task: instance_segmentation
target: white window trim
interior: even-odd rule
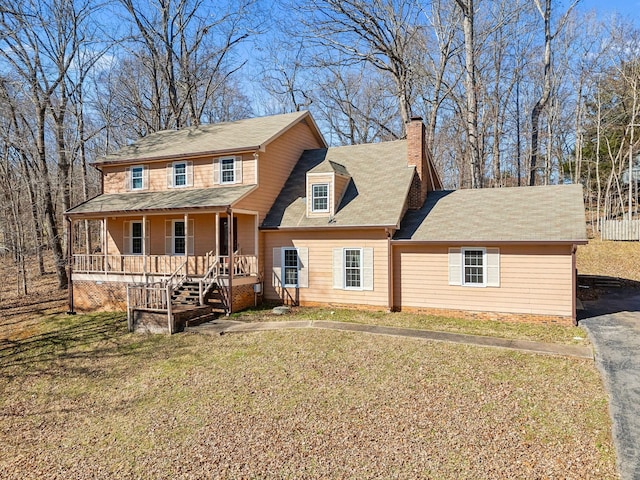
[[[343,263],[342,267],[343,273],[343,290],[364,291],[364,259],[363,248],[353,247],[344,247],[343,250]],[[348,250],[352,250],[359,251],[360,264],[359,268],[360,278],[360,287],[347,286],[347,270],[346,253]]]
[[[311,212],[316,213],[328,213],[330,210],[330,188],[329,183],[311,183]],[[326,198],[324,197],[316,197],[315,192],[315,187],[322,187],[322,186],[326,187],[327,193],[326,197],[327,203],[327,209],[315,209],[315,198]]]
[[[129,170],[130,174],[130,189],[133,190],[144,190],[145,188],[145,169],[143,165],[134,165],[136,166],[131,166]],[[141,186],[139,187],[134,187],[134,170],[136,169],[140,169],[141,174],[140,178],[141,182]]]
[[[281,249],[281,253],[282,283],[283,287],[288,288],[299,288],[300,282],[300,258],[299,253],[297,248],[293,247],[284,247]],[[286,251],[295,251],[296,255],[296,266],[297,274],[296,276],[297,280],[296,284],[291,284],[285,283],[286,276],[286,272],[287,268],[294,268],[292,267],[287,267],[285,260]]]
[[[188,170],[189,166],[187,161],[177,161],[172,163],[172,186],[175,188],[183,188],[188,187]],[[184,184],[178,185],[176,180],[178,175],[175,168],[179,165],[184,165],[184,173],[180,175],[184,175]]]
[[[461,286],[483,288],[487,286],[487,274],[488,268],[486,247],[462,247],[460,255],[461,255]],[[465,251],[482,251],[482,258],[483,278],[482,283],[467,283],[465,280]]]
[[[236,164],[237,160],[236,157],[223,157],[219,159],[219,174],[220,184],[236,184]],[[232,160],[232,166],[231,171],[233,175],[233,179],[230,181],[224,181],[224,177],[223,162],[226,160]]]
[[[185,256],[187,251],[188,238],[186,228],[186,223],[185,226],[185,235],[182,237],[176,237],[175,232],[175,227],[176,223],[185,223],[183,219],[173,219],[171,226],[171,249],[172,255],[179,256]],[[175,242],[176,238],[184,238],[185,242],[185,252],[180,253],[176,253]]]

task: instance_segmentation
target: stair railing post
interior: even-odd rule
[[[200,279],[199,282],[199,305],[202,306],[204,305],[204,298],[203,283],[203,279]]]
[[[173,334],[173,318],[172,314],[171,295],[171,286],[169,282],[166,287],[166,296],[167,308],[168,322],[169,334]]]

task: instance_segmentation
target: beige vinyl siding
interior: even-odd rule
[[[193,188],[208,188],[212,187],[223,188],[227,186],[223,185],[213,184],[213,157],[203,157],[191,160],[183,160],[187,162],[192,162]],[[148,177],[149,185],[144,191],[164,191],[172,189],[168,185],[168,176],[172,173],[167,171],[174,162],[169,159],[165,161],[143,164],[149,167]],[[126,170],[128,166],[118,165],[120,166],[103,166],[104,180],[104,193],[123,193],[129,191],[126,187]],[[252,154],[235,155],[236,161],[242,161],[242,182],[228,186],[249,185],[256,183],[256,161]]]
[[[499,246],[500,254],[500,287],[488,287],[449,285],[448,246],[401,246],[396,244],[393,248],[394,286],[394,302],[396,307],[433,308],[479,311],[568,316],[573,316],[572,265],[571,246]],[[487,244],[487,248],[496,246]]]
[[[258,211],[260,224],[262,222],[282,188],[296,163],[305,149],[321,148],[322,146],[309,127],[305,122],[299,122],[278,138],[266,146],[265,152],[259,152],[258,169],[258,188],[235,205],[234,208],[238,208]]]
[[[333,211],[334,213],[337,212],[338,208],[348,184],[350,179],[350,177],[335,174],[334,179],[334,188]]]
[[[387,275],[388,269],[388,243],[382,229],[378,231],[361,231],[309,232],[264,232],[265,250],[265,298],[269,300],[283,299],[283,295],[278,285],[274,285],[272,270],[274,248],[287,247],[308,248],[308,288],[297,289],[292,288],[286,289],[292,298],[298,299],[301,304],[346,304],[378,306],[382,308],[388,305]],[[373,248],[373,291],[333,289],[333,248]]]
[[[244,215],[242,214],[238,215],[234,214],[235,220],[237,223],[237,231],[238,239],[237,241],[238,249],[242,255],[251,255],[255,253],[255,216],[251,215]]]
[[[328,217],[334,214],[335,210],[332,203],[334,196],[333,190],[334,182],[334,173],[323,173],[321,174],[307,174],[306,179],[307,216],[310,217]],[[313,185],[327,185],[328,199],[328,211],[324,212],[319,211],[314,213],[313,208]]]

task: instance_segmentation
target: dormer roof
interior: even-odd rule
[[[308,173],[333,173],[344,176],[350,176],[350,175],[345,166],[341,164],[331,160],[325,160],[309,171]]]

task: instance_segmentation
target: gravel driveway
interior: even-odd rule
[[[605,385],[610,396],[610,412],[613,423],[613,439],[617,453],[618,469],[622,480],[640,480],[640,290],[621,290],[601,297],[598,301],[585,302],[586,317],[578,323],[588,331],[589,336],[595,347],[597,365],[604,377]]]

